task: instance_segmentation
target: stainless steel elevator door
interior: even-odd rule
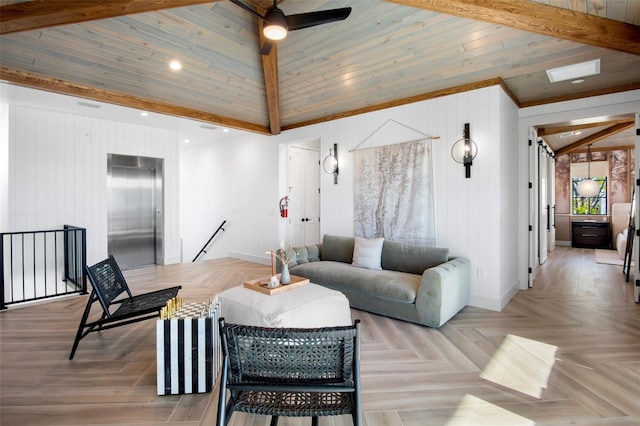
[[[108,252],[115,257],[121,269],[129,269],[156,263],[156,204],[154,198],[156,175],[156,169],[115,165],[111,165],[111,182],[109,200],[109,219]]]

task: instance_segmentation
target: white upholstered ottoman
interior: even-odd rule
[[[352,325],[350,309],[348,299],[340,292],[311,283],[292,290],[271,295],[267,295],[241,286],[233,287],[217,295],[221,305],[221,314],[227,323],[268,327],[293,328],[314,328]]]

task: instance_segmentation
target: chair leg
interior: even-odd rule
[[[319,421],[317,416],[313,416],[312,419],[312,426],[318,426],[319,423],[317,422]]]
[[[270,426],[277,426],[279,418],[278,416],[272,416],[270,424]]]
[[[90,311],[91,307],[95,300],[95,295],[93,291],[90,295],[77,332],[69,358],[69,360],[72,360],[74,356],[80,341],[83,337],[83,333]]]
[[[218,405],[217,422],[217,426],[223,426],[227,424],[230,417],[227,412],[226,408],[227,402],[227,391],[226,382],[228,373],[227,370],[227,363],[226,358],[223,361],[223,362],[220,380],[220,384]]]

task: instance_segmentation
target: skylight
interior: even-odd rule
[[[589,61],[553,69],[545,70],[551,83],[568,80],[573,80],[588,76],[595,75],[600,73],[600,58],[595,60]]]

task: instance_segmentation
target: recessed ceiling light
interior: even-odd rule
[[[189,143],[191,141],[189,139],[185,139],[184,141],[185,143]]]
[[[224,128],[223,131],[224,132],[229,132],[229,129],[228,128]]]
[[[146,112],[142,112],[139,114],[143,117],[147,117],[148,115],[148,113]]]
[[[77,104],[77,105],[85,107],[93,108],[97,109],[102,107],[102,105],[100,104],[96,104],[82,101],[78,101]]]
[[[177,60],[172,60],[169,65],[171,69],[176,71],[181,69],[182,68],[182,64]]]
[[[599,74],[600,72],[600,58],[595,60],[589,61],[571,65],[548,70],[546,72],[551,83],[555,82],[578,79],[582,77]]]
[[[570,82],[573,84],[579,84],[584,82],[586,80],[582,79],[577,79]]]

